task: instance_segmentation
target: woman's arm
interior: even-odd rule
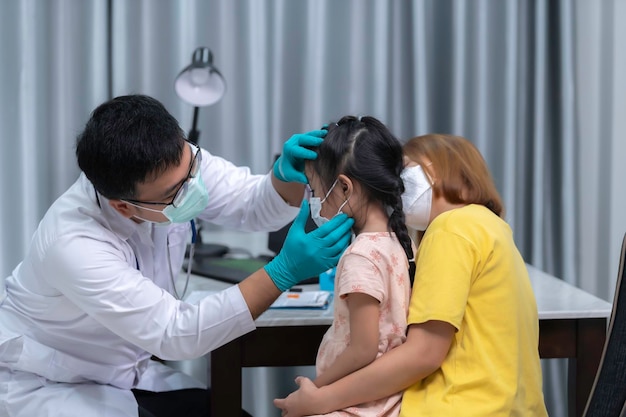
[[[379,336],[379,302],[371,296],[363,293],[349,293],[346,299],[350,317],[350,339],[346,348],[325,371],[314,380],[315,386],[320,387],[329,384],[369,364],[375,359],[378,352]]]
[[[321,414],[389,396],[405,389],[434,372],[441,366],[449,350],[456,329],[449,323],[435,320],[424,323],[410,325],[406,342],[386,353],[369,365],[329,385],[318,388],[305,378],[298,377],[299,389],[284,399],[274,399],[275,406],[283,410],[282,417],[298,417],[314,414]]]

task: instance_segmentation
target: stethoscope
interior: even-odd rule
[[[190,222],[192,234],[188,257],[188,262],[187,266],[185,283],[181,296],[177,293],[175,279],[172,269],[171,258],[169,248],[169,234],[167,240],[167,250],[168,268],[169,272],[174,295],[178,300],[183,300],[185,296],[187,291],[191,273],[191,269],[195,250],[195,246],[197,235],[197,229],[193,218]]]

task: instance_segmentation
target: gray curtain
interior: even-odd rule
[[[272,159],[292,133],[314,129],[345,114],[372,115],[382,119],[401,140],[432,131],[464,135],[476,143],[489,164],[507,208],[507,217],[524,258],[530,263],[608,300],[612,300],[621,237],[626,230],[624,190],[626,141],[621,134],[625,129],[626,53],[618,40],[625,38],[626,0],[589,1],[545,0],[413,0],[0,0],[0,129],[2,141],[0,191],[5,201],[0,207],[0,274],[7,276],[26,251],[31,235],[47,208],[79,174],[73,155],[75,137],[96,105],[115,95],[147,93],[162,101],[186,129],[191,125],[192,109],[175,95],[172,83],[197,46],[209,46],[215,63],[227,80],[227,95],[219,103],[199,110],[200,145],[260,174],[270,169]],[[256,416],[275,415],[270,399],[293,388],[291,376],[264,369],[249,378],[271,382],[249,385]],[[565,415],[564,368],[557,362],[545,361],[546,398],[552,416]]]
[[[32,234],[49,205],[76,179],[78,171],[74,156],[74,138],[86,121],[92,108],[108,98],[108,60],[107,1],[19,0],[0,0],[0,132],[2,176],[0,180],[0,192],[4,199],[0,207],[0,276],[7,276],[25,253]]]

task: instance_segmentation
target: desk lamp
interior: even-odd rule
[[[224,79],[220,73],[213,65],[213,56],[211,51],[205,47],[199,47],[194,52],[192,56],[192,63],[181,71],[178,75],[175,81],[175,89],[178,96],[186,102],[194,106],[194,110],[192,127],[187,138],[196,145],[200,132],[196,129],[199,107],[209,106],[216,103],[223,97],[226,87]]]
[[[199,107],[210,106],[219,101],[224,95],[226,88],[225,81],[221,74],[213,65],[213,55],[208,47],[199,47],[193,52],[191,64],[184,68],[177,76],[174,84],[177,95],[184,101],[194,106],[192,126],[188,134],[188,140],[197,145],[200,133],[197,129],[197,123]],[[202,243],[201,225],[198,221],[198,227],[194,253],[199,256],[221,256],[228,252],[228,247],[222,245]]]

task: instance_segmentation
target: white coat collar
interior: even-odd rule
[[[135,233],[138,235],[142,243],[149,246],[154,246],[152,236],[153,224],[148,222],[137,223],[130,219],[123,216],[118,212],[109,204],[109,200],[101,194],[95,190],[95,188],[84,174],[80,174],[87,189],[91,188],[92,192],[95,196],[96,202],[100,207],[104,226],[113,232],[122,239],[127,240]]]

